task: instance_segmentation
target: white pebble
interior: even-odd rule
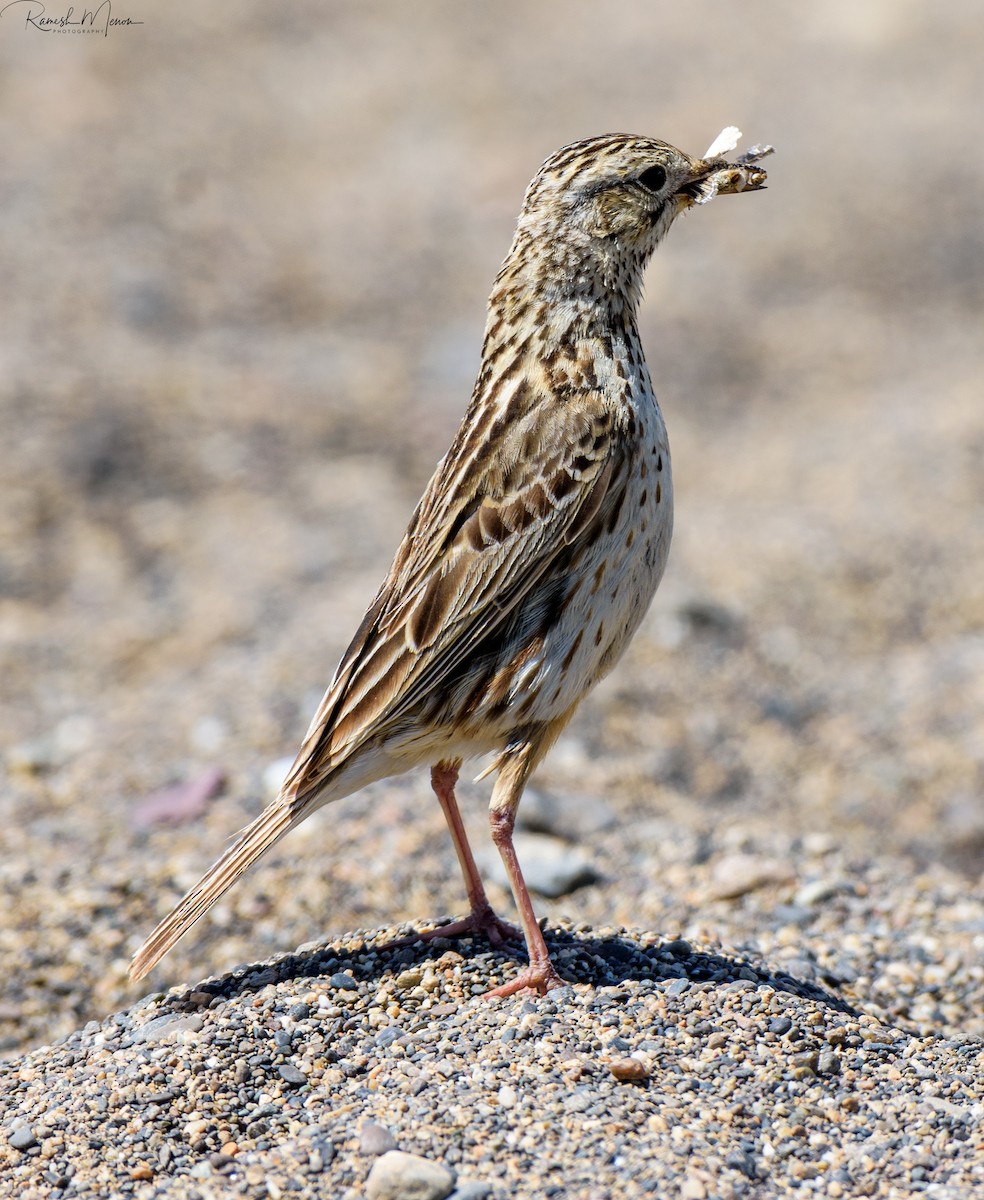
[[[441,1164],[414,1154],[398,1151],[388,1151],[375,1161],[369,1173],[366,1183],[366,1200],[444,1200],[454,1188],[455,1176],[450,1170]]]

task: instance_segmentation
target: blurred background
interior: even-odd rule
[[[678,526],[665,584],[628,657],[587,703],[538,776],[540,827],[587,860],[598,881],[538,911],[641,925],[671,936],[698,928],[734,943],[754,936],[808,881],[843,880],[866,863],[914,895],[928,876],[977,897],[984,863],[984,160],[980,148],[984,32],[973,0],[833,0],[813,6],[695,0],[686,5],[568,0],[344,4],[117,0],[112,15],[144,22],[99,34],[43,33],[8,6],[0,19],[0,430],[0,958],[0,1053],[47,1040],[136,999],[125,964],[155,921],[268,799],[391,556],[411,509],[462,415],[477,366],[486,300],[529,179],[546,155],[570,140],[614,130],[656,135],[698,155],[727,123],[777,147],[766,193],[719,200],[681,220],[652,265],[640,325],[673,444]],[[424,772],[341,802],[296,831],[154,974],[161,987],[347,929],[434,918],[463,908],[456,864]],[[221,771],[226,789],[177,824],[183,793],[150,812],[147,797]],[[488,784],[463,788],[469,826],[483,843]],[[747,872],[745,891],[714,883],[722,861]]]

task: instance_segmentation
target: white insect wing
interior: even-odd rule
[[[703,157],[707,159],[718,157],[735,149],[743,135],[741,130],[734,125],[723,128],[705,152]]]

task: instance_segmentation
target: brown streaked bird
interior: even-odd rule
[[[762,188],[766,173],[753,165],[770,148],[755,148],[732,164],[714,153],[737,143],[723,134],[701,160],[650,137],[611,134],[570,144],[547,159],[528,187],[515,235],[490,296],[481,368],[462,425],[415,510],[391,568],[340,664],[279,795],[156,928],[132,960],[131,976],[141,979],[258,857],[315,810],[375,781],[427,763],[465,879],[470,915],[420,937],[483,932],[494,945],[525,935],[529,965],[490,996],[560,987],[514,851],[513,826],[525,783],[587,693],[616,663],[650,604],[664,569],[672,530],[672,493],[667,436],[637,333],[636,316],[645,265],[677,215],[714,195]],[[461,821],[454,790],[463,759],[495,752],[490,824],[522,920],[522,933],[498,917],[489,903]]]

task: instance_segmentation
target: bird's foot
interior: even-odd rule
[[[484,994],[483,998],[506,997],[526,992],[530,992],[543,996],[553,989],[567,987],[568,983],[557,973],[551,961],[547,959],[546,961],[530,965],[515,978],[500,986]]]
[[[524,941],[524,934],[519,928],[499,917],[489,905],[475,909],[466,917],[402,939],[394,945],[406,945],[421,941],[427,941],[439,938],[454,938],[479,934],[484,935],[493,947],[499,947],[508,941]]]
[[[430,940],[434,938],[453,938],[480,933],[484,935],[493,947],[498,947],[509,941],[524,941],[524,934],[519,928],[499,917],[489,905],[484,908],[474,910],[466,917],[461,919],[425,932],[418,936],[423,940]]]

